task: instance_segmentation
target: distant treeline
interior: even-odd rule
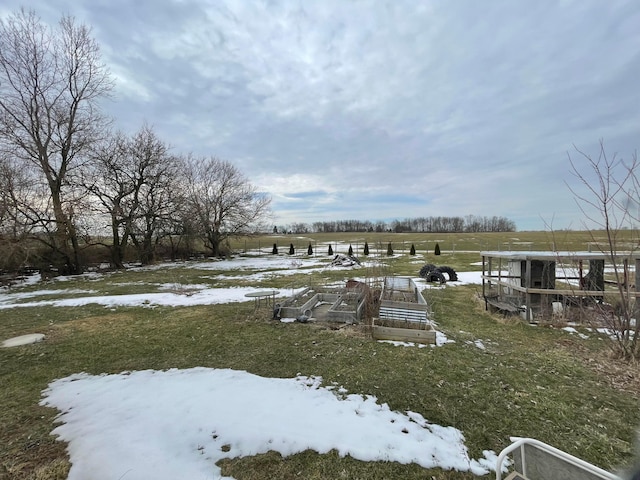
[[[452,217],[440,216],[422,217],[386,222],[379,221],[345,220],[314,222],[310,224],[306,223],[294,223],[281,227],[274,227],[274,233],[294,233],[298,234],[313,233],[356,232],[393,232],[397,233],[408,232],[441,233],[482,232],[516,232],[515,222],[504,217],[468,215],[464,217]]]

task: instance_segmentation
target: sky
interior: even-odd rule
[[[629,160],[639,146],[640,106],[640,4],[634,0],[603,2],[598,0],[382,1],[375,0],[269,1],[145,0],[31,0],[28,4],[47,22],[56,22],[64,12],[91,26],[115,81],[113,97],[103,105],[116,127],[134,134],[146,121],[176,153],[218,157],[235,164],[254,186],[272,197],[273,225],[351,219],[378,221],[433,216],[501,216],[515,221],[518,230],[582,229],[583,217],[567,184],[579,188],[570,172],[569,155],[583,168],[574,146],[596,158],[601,139],[609,155]],[[18,0],[5,0],[0,8],[2,17],[24,5]]]

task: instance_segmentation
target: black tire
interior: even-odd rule
[[[458,277],[457,274],[454,269],[448,266],[441,266],[436,269],[448,277],[448,281],[458,281]]]
[[[419,276],[422,278],[427,278],[427,275],[431,272],[437,268],[436,265],[432,264],[426,264],[420,269]]]
[[[441,284],[442,284],[446,283],[446,279],[444,275],[439,271],[437,269],[428,273],[426,277],[425,277],[427,282],[437,282]]]

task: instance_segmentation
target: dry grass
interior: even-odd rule
[[[432,423],[461,429],[472,458],[478,458],[485,449],[501,450],[513,435],[535,437],[607,469],[629,462],[636,428],[640,423],[640,375],[636,365],[625,364],[610,357],[606,341],[591,334],[587,340],[550,327],[532,327],[520,321],[485,312],[483,302],[476,301],[477,286],[464,286],[424,291],[440,329],[454,342],[439,348],[407,348],[371,341],[363,327],[328,328],[320,325],[272,322],[269,309],[255,311],[252,303],[178,308],[119,308],[114,311],[97,305],[77,308],[44,307],[0,310],[0,338],[38,331],[48,335],[43,343],[0,350],[0,478],[43,480],[66,478],[68,466],[64,443],[51,436],[57,411],[37,405],[50,381],[81,371],[96,374],[131,370],[203,367],[236,369],[271,377],[294,377],[297,373],[322,376],[327,385],[335,382],[353,393],[372,394],[395,410],[418,412]],[[221,462],[224,474],[240,479],[282,478],[335,479],[471,479],[471,474],[383,462],[361,462],[332,452],[322,455],[309,451],[285,458],[273,453]],[[396,258],[388,269],[398,275],[416,275],[421,261],[451,265],[461,271],[470,269],[469,264],[479,260],[478,254],[457,252],[434,258]],[[348,278],[352,272],[331,273],[328,281]],[[280,278],[268,285],[280,289]],[[478,348],[474,342],[482,342],[484,349]]]

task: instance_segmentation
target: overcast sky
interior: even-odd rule
[[[2,17],[24,5],[35,10],[46,22],[56,22],[64,12],[91,26],[116,83],[113,99],[104,105],[118,127],[133,134],[145,121],[178,153],[215,156],[234,163],[257,188],[272,195],[275,224],[343,219],[384,220],[433,216],[498,215],[514,220],[519,230],[582,228],[581,216],[564,181],[573,182],[567,155],[576,147],[597,156],[600,138],[610,152],[629,159],[640,145],[640,1],[600,1],[489,0],[391,1],[56,0],[4,1],[0,9]]]

